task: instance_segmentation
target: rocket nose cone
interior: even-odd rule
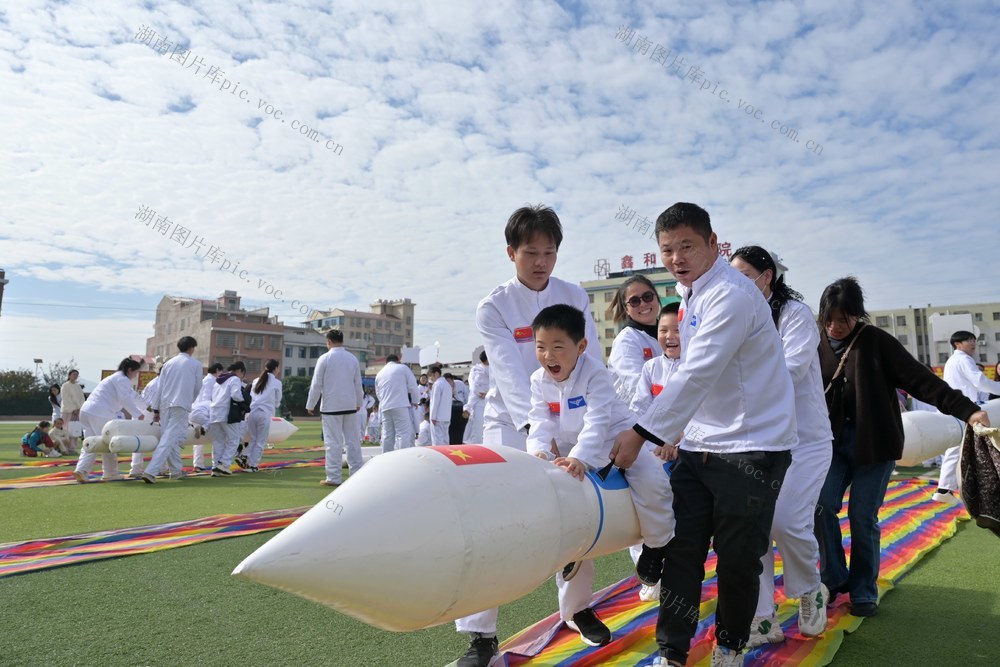
[[[428,626],[452,604],[455,588],[454,577],[463,571],[465,552],[457,508],[433,464],[421,465],[421,452],[415,449],[389,453],[372,460],[358,473],[240,563],[233,575],[303,596],[385,629],[407,631]]]

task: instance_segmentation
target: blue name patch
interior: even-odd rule
[[[573,409],[583,407],[587,405],[584,398],[582,395],[577,397],[567,399],[567,404],[569,409]]]

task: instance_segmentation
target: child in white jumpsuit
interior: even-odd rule
[[[612,445],[617,434],[630,428],[635,419],[624,402],[616,395],[609,370],[584,354],[588,342],[584,336],[586,317],[580,310],[568,305],[555,305],[544,308],[532,322],[537,358],[542,367],[531,375],[530,429],[527,440],[528,452],[555,463],[582,481],[586,472],[602,468],[608,463]],[[672,498],[669,480],[659,459],[647,448],[640,451],[635,463],[625,473],[636,509],[644,545],[658,550],[665,546],[673,535]],[[564,576],[565,572],[556,574],[561,618],[568,626],[579,631],[584,642],[593,645],[602,645],[611,641],[611,633],[588,606],[593,590],[594,568],[592,560],[583,560],[569,581]]]

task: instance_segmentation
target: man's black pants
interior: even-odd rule
[[[665,548],[660,606],[656,632],[660,655],[684,664],[697,627],[704,569],[711,539],[717,555],[718,599],[716,614],[716,633],[718,645],[741,651],[746,644],[757,603],[761,558],[771,545],[770,533],[777,496],[791,459],[789,451],[768,452],[758,451],[727,454],[710,454],[682,450],[672,473],[673,509],[676,521],[675,535]]]

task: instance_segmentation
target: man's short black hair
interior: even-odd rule
[[[184,336],[178,341],[177,346],[182,353],[186,353],[193,349],[198,345],[196,339],[190,336]]]
[[[658,240],[660,232],[671,231],[684,226],[688,226],[708,242],[713,232],[709,215],[705,210],[695,204],[679,202],[668,208],[659,215],[656,221],[655,233]]]
[[[953,333],[950,338],[950,344],[954,350],[958,344],[966,342],[970,340],[976,340],[975,334],[971,332],[963,330],[960,330]]]
[[[220,372],[225,368],[223,364],[218,362],[211,364],[208,368],[208,372],[209,374],[213,373]]]
[[[397,355],[393,354],[389,354],[386,358],[386,363],[395,362],[399,363],[399,358]]]
[[[443,369],[442,365],[438,364],[432,364],[428,369],[428,374],[438,374],[438,375],[442,374]]]
[[[679,310],[680,302],[676,301],[667,304],[662,307],[659,312],[657,319],[661,318],[665,315],[672,314],[679,315]]]
[[[559,249],[563,236],[560,220],[552,208],[539,204],[532,206],[526,206],[518,209],[509,217],[505,230],[505,236],[508,246],[516,250],[520,246],[531,242],[535,236],[540,235],[550,240]]]
[[[336,343],[343,343],[344,338],[343,333],[339,330],[333,329],[327,332],[326,336],[329,341]]]
[[[577,308],[564,304],[556,304],[542,309],[532,322],[532,331],[537,335],[538,329],[557,329],[566,333],[574,343],[578,343],[585,338],[586,324],[585,314]]]

